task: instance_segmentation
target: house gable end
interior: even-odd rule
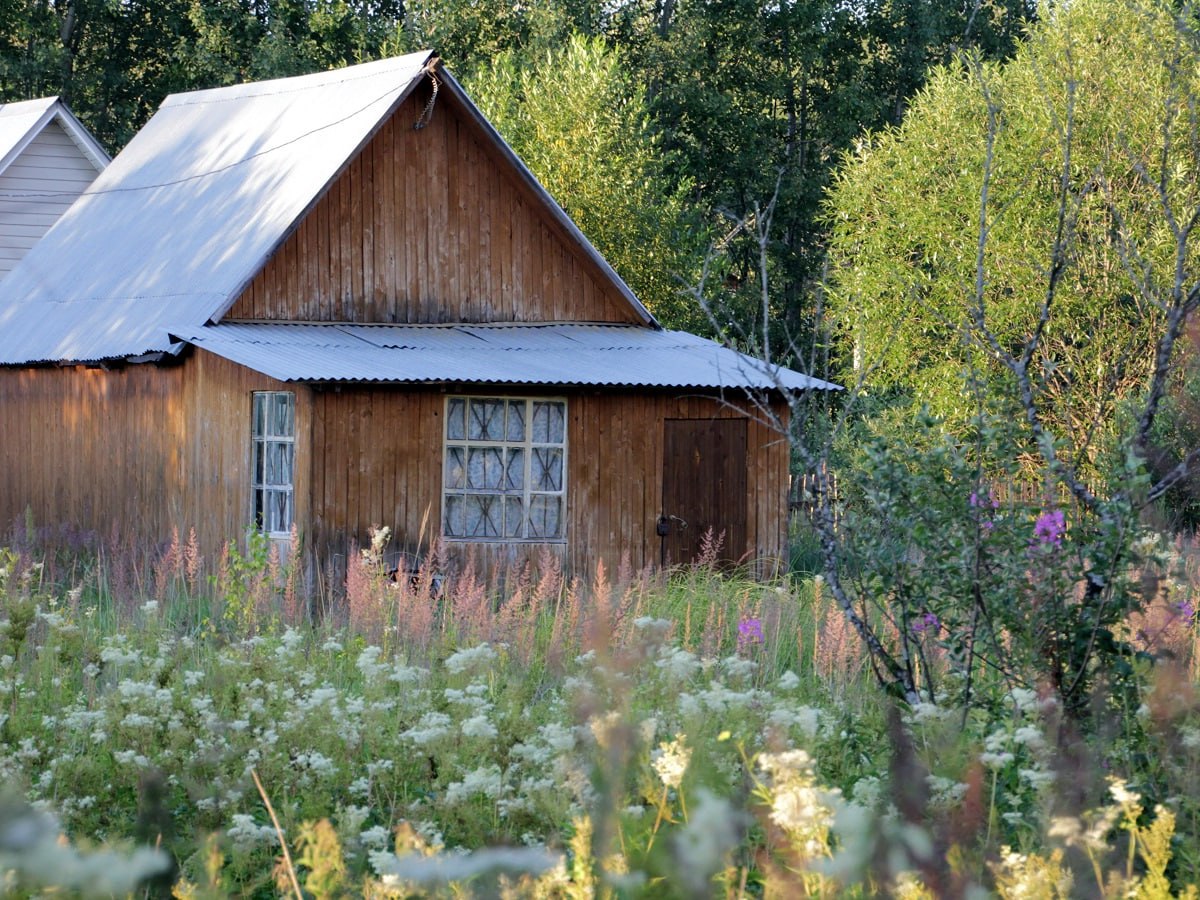
[[[60,105],[55,102],[7,157],[0,175],[0,278],[5,276],[92,183],[106,162],[102,149],[95,145],[99,156],[86,152],[79,134],[87,134]]]
[[[430,100],[430,84],[425,81],[392,114],[279,245],[220,320],[406,323],[583,321],[649,324],[654,321],[517,161],[448,76],[441,72],[442,85],[425,128],[414,128]]]

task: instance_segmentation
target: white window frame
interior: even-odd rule
[[[290,391],[252,391],[251,414],[251,452],[250,456],[251,498],[251,518],[257,529],[271,538],[287,538],[295,521],[295,452],[296,412],[295,393]],[[271,446],[283,446],[290,460],[291,481],[268,481],[266,460]],[[291,434],[275,434],[271,412],[276,398],[286,396],[290,409]],[[267,497],[273,494],[285,495],[284,514],[285,522],[277,523],[265,521],[269,507]],[[258,433],[258,406],[260,401],[264,404],[263,433]],[[262,459],[261,476],[258,462]],[[267,527],[278,523],[280,528]]]
[[[524,544],[565,543],[567,538],[567,510],[568,452],[570,422],[567,398],[559,396],[513,396],[480,394],[447,396],[444,407],[442,502],[442,535],[446,540],[476,543],[519,543]],[[452,496],[520,497],[522,503],[521,536],[506,536],[454,535],[449,533],[448,501]],[[471,448],[501,449],[503,460],[509,448],[523,450],[524,469],[521,489],[485,489],[451,486],[450,450],[454,448],[463,448],[465,461]],[[491,401],[509,404],[524,403],[525,407],[523,441],[469,439],[470,406],[472,402]],[[541,448],[558,448],[562,455],[562,468],[558,490],[540,490],[533,487],[532,471],[534,450]],[[559,529],[555,536],[528,536],[530,501],[539,496],[559,498]],[[535,403],[553,403],[561,405],[563,417],[562,442],[533,441],[533,411]],[[455,402],[464,402],[464,429],[462,438],[451,438],[451,404]],[[500,528],[503,533],[505,524],[503,508],[500,515]]]

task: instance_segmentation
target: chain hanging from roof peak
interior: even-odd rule
[[[439,56],[435,55],[429,59],[422,71],[429,76],[432,84],[432,93],[420,116],[414,125],[414,130],[420,130],[427,126],[431,120],[440,85],[435,70],[439,60]]]

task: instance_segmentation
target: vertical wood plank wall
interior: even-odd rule
[[[181,367],[136,366],[113,371],[80,367],[11,369],[0,370],[0,527],[4,532],[29,509],[37,526],[69,526],[108,535],[113,532],[156,541],[169,532],[172,512],[179,512],[182,444]]]
[[[416,132],[413,127],[427,99],[419,90],[405,102],[330,187],[235,302],[223,320],[242,319],[406,323],[537,321],[639,322],[635,314],[600,274],[598,268],[549,215],[541,200],[498,161],[478,126],[443,91],[428,126]]]
[[[65,526],[131,537],[147,549],[169,538],[174,526],[184,535],[194,526],[204,554],[212,561],[226,540],[241,538],[250,522],[249,434],[252,390],[290,390],[296,393],[297,438],[296,507],[299,522],[308,518],[311,404],[308,387],[283,384],[201,350],[178,366],[135,365],[109,370],[80,367],[0,369],[0,535],[29,509],[38,526]]]
[[[446,394],[436,391],[409,391],[350,387],[314,391],[312,403],[312,490],[313,534],[318,556],[335,577],[351,544],[365,545],[370,526],[391,526],[400,550],[423,553],[441,530],[442,445]],[[552,546],[577,574],[589,574],[601,560],[612,571],[626,552],[635,569],[658,564],[660,547],[655,528],[662,497],[663,420],[669,418],[726,418],[740,413],[711,398],[632,394],[568,393],[568,449],[567,543]],[[731,556],[749,555],[760,574],[771,574],[785,555],[789,461],[789,446],[773,429],[751,416],[747,431],[747,495],[729,501],[747,503],[747,536],[745,548],[729,548]],[[539,545],[475,544],[475,559],[488,564],[502,564],[539,553]],[[447,545],[457,557],[467,554],[468,544],[457,542]],[[786,422],[787,407],[780,403],[774,411]]]
[[[279,383],[202,350],[177,367],[131,366],[111,371],[78,367],[0,370],[0,529],[5,531],[30,508],[38,525],[69,524],[108,535],[114,529],[151,545],[169,538],[172,527],[196,529],[205,555],[214,560],[225,540],[240,538],[250,521],[249,421],[252,390],[293,390],[296,394],[297,442],[295,494],[297,521],[323,567],[336,575],[352,542],[364,543],[370,525],[390,525],[402,550],[423,551],[440,532],[445,393],[381,388],[312,389]],[[614,569],[626,551],[634,568],[658,564],[659,542],[654,527],[661,505],[664,418],[726,418],[739,412],[708,397],[569,392],[567,543],[552,547],[577,575],[593,572],[599,560]],[[750,417],[747,439],[747,552],[765,574],[785,555],[789,447],[772,429]],[[478,560],[498,564],[540,551],[537,545],[479,544],[475,549]],[[453,543],[455,554],[464,555],[468,547]]]

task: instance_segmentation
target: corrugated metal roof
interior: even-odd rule
[[[723,389],[838,389],[834,385],[785,368],[769,366],[761,361],[691,334],[629,325],[559,324],[539,325],[451,325],[225,324],[172,332],[184,341],[284,382],[459,383],[565,386],[612,386]]]
[[[166,322],[201,325],[223,310],[343,165],[417,81],[431,53],[423,52],[335,71],[172,96],[84,194],[6,278],[0,290],[0,363],[106,359],[169,349]]]

